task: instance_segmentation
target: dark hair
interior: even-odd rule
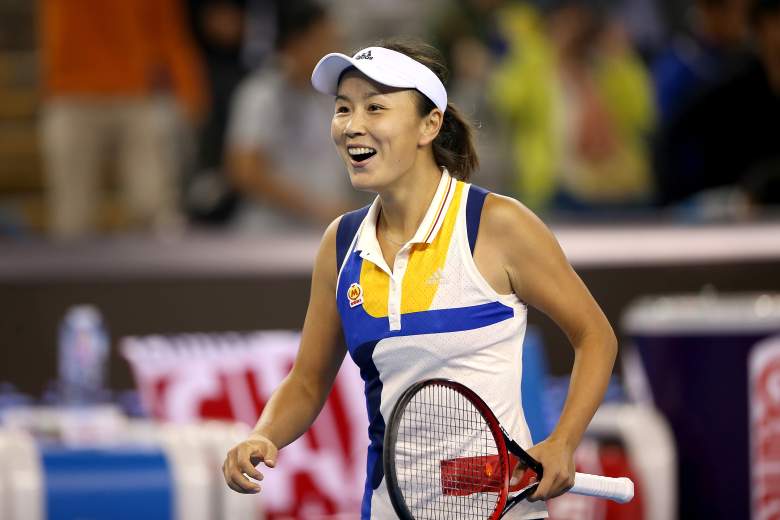
[[[276,27],[275,46],[276,50],[281,50],[285,48],[288,43],[296,37],[306,32],[313,26],[327,17],[327,10],[320,4],[311,0],[289,0],[285,1],[278,1],[276,11]]]
[[[444,116],[443,123],[438,135],[434,140],[432,145],[434,158],[437,164],[446,167],[450,174],[457,179],[467,181],[480,164],[474,143],[473,127],[452,104],[448,103]],[[421,63],[433,71],[445,86],[449,75],[443,58],[437,49],[417,39],[395,37],[376,42],[371,45],[386,48],[403,54]],[[420,117],[426,116],[435,108],[435,104],[428,98],[420,92],[416,92],[418,101],[417,105]]]

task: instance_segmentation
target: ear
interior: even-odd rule
[[[425,146],[433,142],[433,141],[438,135],[443,123],[444,115],[440,109],[434,108],[430,113],[422,118],[420,125],[420,137],[418,142],[418,146]]]

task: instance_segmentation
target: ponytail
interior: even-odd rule
[[[447,109],[444,114],[444,120],[439,133],[433,143],[433,152],[437,165],[446,167],[452,176],[459,180],[468,181],[473,173],[479,167],[479,161],[474,143],[474,134],[473,127],[452,104],[448,104]]]

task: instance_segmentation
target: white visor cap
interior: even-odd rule
[[[399,52],[381,47],[369,47],[357,52],[353,57],[338,53],[330,53],[323,57],[315,67],[312,74],[312,85],[317,91],[336,96],[339,79],[344,70],[353,66],[369,78],[383,85],[399,88],[414,88],[431,100],[442,112],[446,112],[447,96],[445,87],[433,71],[419,62]]]

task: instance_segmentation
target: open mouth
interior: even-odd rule
[[[355,163],[362,163],[366,161],[372,157],[377,153],[375,149],[367,147],[349,147],[347,150],[350,157]]]

